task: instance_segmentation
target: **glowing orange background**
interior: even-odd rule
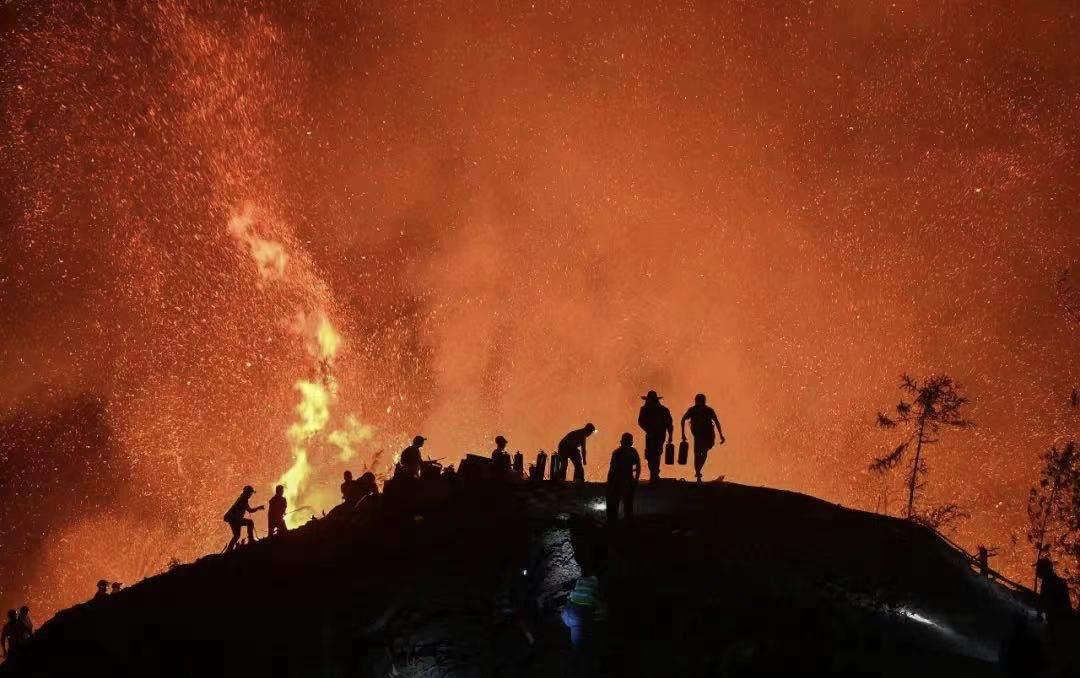
[[[1080,116],[1080,22],[1071,3],[750,3],[544,3],[156,2],[120,10],[101,3],[23,1],[0,6],[0,114],[0,403],[10,420],[47,416],[78,396],[98,399],[109,452],[104,479],[88,478],[75,463],[100,447],[0,441],[5,466],[0,607],[29,602],[39,618],[90,595],[99,577],[127,582],[222,546],[227,535],[219,518],[244,483],[257,485],[261,499],[292,461],[285,430],[295,420],[296,382],[320,373],[291,324],[298,311],[322,309],[344,339],[332,369],[339,388],[334,425],[350,414],[377,431],[347,465],[324,440],[311,446],[318,482],[332,497],[342,470],[397,452],[417,431],[429,436],[429,455],[452,461],[466,451],[488,452],[497,432],[530,457],[588,419],[598,424],[589,478],[602,479],[607,453],[634,424],[642,392],[656,387],[678,417],[698,390],[709,394],[730,439],[710,460],[709,475],[803,491],[857,508],[900,510],[900,487],[870,475],[865,468],[894,439],[874,428],[874,413],[896,403],[899,373],[949,372],[973,400],[974,431],[951,434],[931,450],[927,505],[958,500],[973,516],[954,533],[962,544],[1001,547],[996,565],[1027,581],[1024,501],[1040,451],[1078,430],[1065,401],[1080,372],[1076,333],[1054,295],[1055,276],[1080,257],[1078,131]],[[256,230],[288,252],[287,281],[267,282],[228,229],[229,219],[249,205]]]

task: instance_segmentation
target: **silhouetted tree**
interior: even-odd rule
[[[1078,492],[1080,476],[1080,466],[1075,443],[1070,442],[1059,448],[1055,445],[1042,455],[1042,467],[1038,484],[1029,491],[1027,510],[1029,519],[1028,540],[1035,550],[1035,559],[1066,554],[1071,546],[1076,544],[1076,529]]]
[[[879,412],[877,416],[878,425],[885,429],[905,429],[908,435],[888,454],[874,460],[870,467],[871,471],[883,473],[895,468],[903,461],[911,447],[915,447],[907,478],[908,497],[906,518],[930,524],[931,519],[938,521],[936,527],[966,515],[954,505],[941,507],[920,517],[915,514],[915,495],[925,485],[920,480],[929,472],[924,456],[924,446],[936,443],[943,428],[966,428],[973,425],[961,415],[961,411],[970,401],[959,393],[953,379],[946,375],[932,376],[920,383],[906,374],[901,377],[900,389],[910,400],[903,398],[897,406],[895,416],[891,417]]]

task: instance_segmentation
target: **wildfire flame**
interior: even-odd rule
[[[288,327],[302,339],[306,350],[313,362],[308,368],[319,376],[315,379],[298,379],[293,386],[301,397],[294,409],[297,418],[286,428],[285,436],[292,453],[292,464],[278,479],[290,506],[311,505],[320,507],[334,498],[313,486],[312,481],[316,471],[311,450],[323,441],[339,449],[338,459],[345,461],[355,458],[357,445],[372,439],[375,433],[374,427],[364,424],[352,413],[345,417],[344,427],[329,430],[338,393],[338,384],[333,372],[334,363],[344,340],[333,324],[324,308],[298,308]],[[286,247],[281,243],[258,234],[255,207],[248,205],[229,219],[228,231],[252,258],[262,281],[290,282],[287,266],[290,259]],[[307,516],[297,511],[287,516],[287,523],[293,528]]]

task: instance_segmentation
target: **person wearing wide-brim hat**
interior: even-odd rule
[[[641,398],[644,402],[640,410],[638,420],[639,427],[645,432],[645,445],[644,454],[650,474],[650,482],[658,481],[660,474],[660,461],[665,441],[671,443],[673,434],[673,420],[669,409],[661,403],[662,397],[655,390],[651,390]]]

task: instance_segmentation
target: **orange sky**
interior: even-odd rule
[[[223,544],[221,514],[243,484],[252,482],[264,496],[294,459],[286,429],[297,420],[297,381],[333,377],[336,389],[325,431],[305,443],[314,468],[309,492],[332,496],[342,469],[385,460],[419,431],[430,439],[428,453],[451,462],[465,451],[488,452],[497,432],[530,456],[589,419],[598,425],[589,477],[602,479],[606,454],[634,423],[641,393],[655,387],[678,416],[699,390],[708,394],[730,437],[707,468],[734,481],[795,489],[860,509],[901,508],[900,487],[868,474],[865,467],[894,440],[874,427],[874,413],[895,405],[899,374],[950,373],[972,399],[972,431],[950,432],[931,452],[926,506],[957,500],[972,516],[953,533],[962,544],[999,546],[999,567],[1027,581],[1024,504],[1039,452],[1080,430],[1065,401],[1080,379],[1077,332],[1054,295],[1059,271],[1080,264],[1078,138],[1080,70],[1076,9],[1069,3],[861,3],[855,8],[819,2],[778,5],[573,2],[467,8],[460,3],[352,3],[328,0],[308,3],[162,2],[123,12],[71,2],[13,2],[0,7],[0,187],[0,404],[5,410],[0,548],[0,607],[28,602],[43,615],[90,595],[99,577],[128,582]],[[253,234],[287,254],[282,276],[266,279],[228,222],[247,208]],[[341,333],[342,345],[329,368],[311,356],[299,317],[320,313]],[[347,464],[325,434],[350,429],[349,415],[375,431]]]

